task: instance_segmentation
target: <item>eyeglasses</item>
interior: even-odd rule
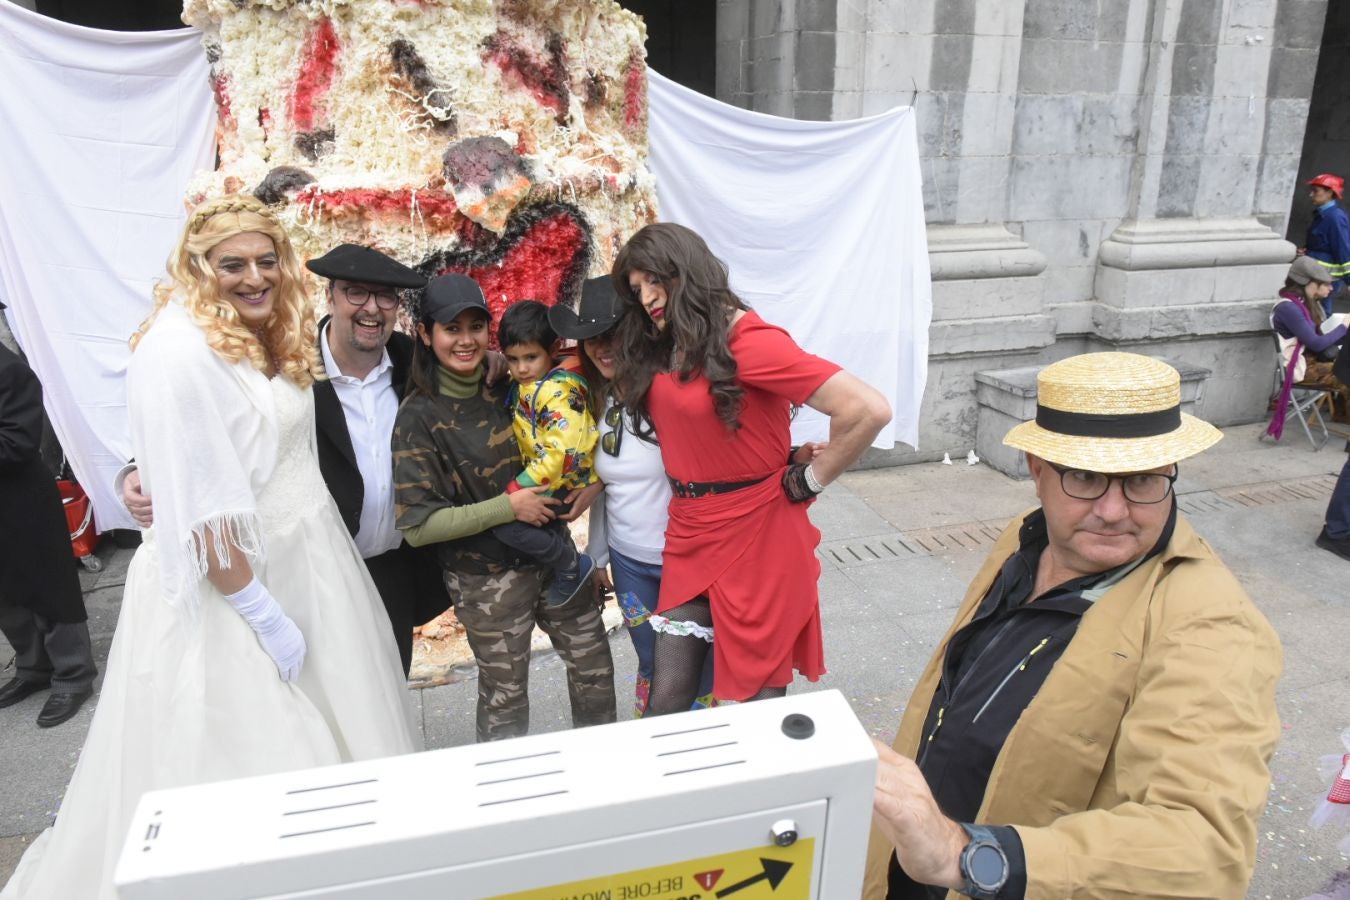
[[[1178,476],[1178,471],[1175,466],[1172,474],[1144,473],[1113,475],[1077,469],[1063,468],[1047,461],[1048,465],[1060,475],[1062,490],[1070,497],[1082,500],[1095,500],[1106,494],[1112,481],[1120,481],[1125,499],[1129,502],[1142,505],[1159,503],[1172,493],[1174,483]]]
[[[363,307],[373,296],[378,308],[385,310],[395,309],[399,302],[397,292],[389,288],[373,291],[357,285],[347,284],[340,289],[346,300],[355,307]]]
[[[603,434],[601,440],[602,450],[609,455],[617,457],[621,443],[623,431],[621,416],[622,412],[622,406],[614,405],[605,413],[604,422],[611,430]]]

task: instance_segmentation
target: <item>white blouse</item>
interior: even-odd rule
[[[605,434],[613,429],[605,421],[610,410],[608,405],[598,423],[601,435],[594,458],[595,470],[606,486],[599,503],[593,506],[590,524],[590,553],[599,566],[608,564],[608,548],[637,561],[661,565],[671,491],[665,472],[659,446],[636,437],[629,416],[622,414],[620,426],[624,429],[616,457],[604,451]]]

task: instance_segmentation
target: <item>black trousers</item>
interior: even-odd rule
[[[389,617],[405,673],[411,669],[413,628],[432,619],[450,607],[451,602],[443,582],[440,567],[431,548],[415,548],[405,542],[396,549],[364,560],[381,598]]]
[[[62,623],[49,620],[25,608],[0,603],[0,630],[15,650],[16,677],[23,682],[50,684],[53,693],[79,693],[91,688],[97,672],[86,622]]]

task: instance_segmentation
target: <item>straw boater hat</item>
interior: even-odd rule
[[[1175,463],[1215,444],[1223,436],[1215,427],[1180,411],[1180,376],[1174,368],[1158,360],[1132,353],[1106,352],[1076,356],[1048,366],[1038,374],[1037,418],[1014,427],[1002,442],[1061,466],[1105,473],[1139,472]]]

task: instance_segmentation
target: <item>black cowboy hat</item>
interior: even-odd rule
[[[379,285],[400,288],[420,288],[426,285],[427,279],[419,273],[381,252],[361,245],[344,243],[325,254],[306,263],[309,270],[323,277],[365,284]]]
[[[626,310],[617,296],[610,275],[587,279],[583,284],[580,300],[576,311],[566,304],[559,303],[549,308],[549,323],[560,338],[583,340],[596,337],[610,330],[622,317]]]

